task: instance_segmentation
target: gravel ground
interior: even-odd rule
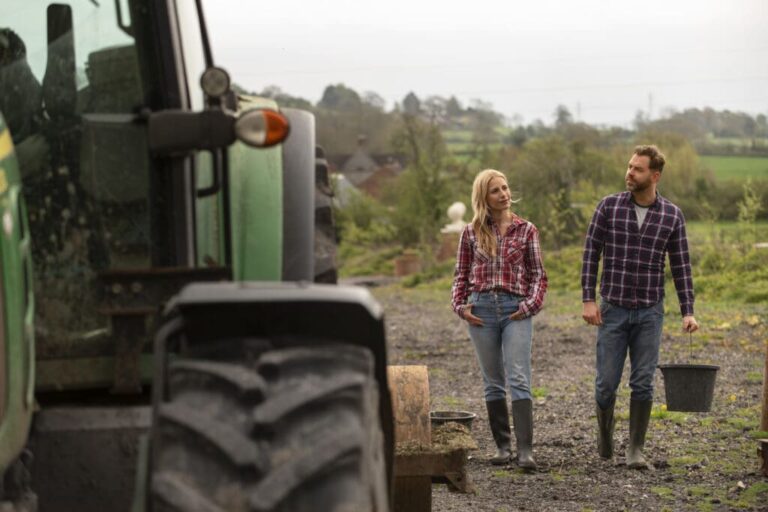
[[[492,467],[487,461],[493,449],[482,392],[481,380],[472,346],[463,323],[449,311],[447,291],[405,289],[395,284],[371,290],[385,308],[390,364],[428,365],[432,409],[460,409],[478,413],[472,433],[479,446],[466,463],[476,491],[473,495],[450,492],[445,485],[433,485],[433,511],[482,511],[691,510],[768,510],[768,480],[760,475],[754,436],[759,424],[766,336],[765,307],[723,323],[698,315],[704,329],[695,338],[694,362],[720,364],[712,410],[708,413],[673,413],[662,409],[664,398],[663,380],[657,371],[655,408],[646,444],[646,456],[654,465],[649,471],[627,470],[623,456],[627,436],[629,391],[626,370],[617,402],[616,455],[610,462],[597,457],[593,394],[595,330],[581,322],[577,295],[549,296],[546,309],[535,318],[533,361],[534,411],[534,449],[539,470],[528,474],[513,466]],[[679,315],[668,312],[660,362],[687,362],[690,341],[679,332]]]

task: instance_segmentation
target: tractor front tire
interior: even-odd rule
[[[212,359],[179,359],[169,365],[166,400],[157,407],[152,443],[151,498],[154,512],[177,511],[332,512],[387,512],[389,499],[383,443],[378,410],[378,388],[373,372],[373,356],[369,350],[358,345],[315,345],[265,350],[251,363]]]

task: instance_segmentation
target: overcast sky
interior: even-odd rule
[[[667,108],[705,107],[768,114],[768,0],[646,0],[641,2],[621,0],[467,0],[391,0],[372,2],[365,0],[282,0],[278,1],[206,0],[206,12],[216,62],[230,71],[235,82],[251,91],[275,84],[288,93],[317,102],[326,84],[343,83],[359,92],[375,91],[387,100],[389,108],[412,90],[423,100],[430,95],[455,96],[465,105],[476,97],[488,102],[506,116],[520,115],[526,124],[538,118],[550,124],[557,104],[566,105],[577,119],[592,123],[629,126],[638,109],[657,117]]]

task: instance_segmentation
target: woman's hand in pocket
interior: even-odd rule
[[[509,319],[515,321],[517,321],[525,319],[525,313],[520,309],[518,309],[510,315]]]
[[[484,325],[482,319],[472,314],[472,304],[465,306],[463,312],[463,316],[466,321],[471,325],[480,327]]]

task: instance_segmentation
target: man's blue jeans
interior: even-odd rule
[[[614,398],[620,382],[627,353],[629,351],[631,371],[630,377],[631,399],[645,401],[653,399],[653,381],[658,359],[663,324],[664,310],[663,300],[650,307],[634,309],[623,308],[604,301],[599,305],[603,323],[598,328],[597,339],[595,397],[598,404],[602,409],[606,409]]]
[[[473,292],[468,299],[472,306],[471,313],[482,319],[484,323],[483,327],[469,325],[469,333],[474,345],[483,378],[485,401],[505,399],[507,385],[510,389],[512,400],[531,399],[530,385],[531,379],[531,349],[533,326],[531,317],[517,321],[510,320],[509,316],[518,309],[520,297],[515,295],[503,292]]]

